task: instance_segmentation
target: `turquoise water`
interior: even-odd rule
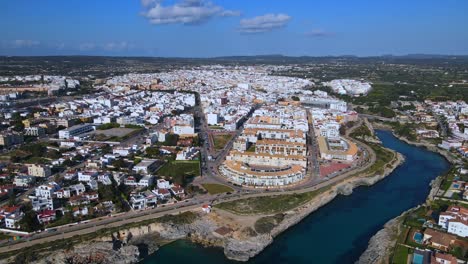
[[[422,264],[423,262],[423,260],[424,256],[416,253],[413,254],[413,259],[412,263],[415,264]]]
[[[449,163],[439,155],[407,144],[397,139],[388,131],[377,131],[378,136],[386,147],[393,149],[401,153],[406,157],[406,161],[385,179],[370,187],[360,187],[355,189],[351,196],[339,196],[331,202],[310,215],[298,224],[276,237],[274,242],[260,254],[248,262],[257,264],[278,263],[317,263],[321,264],[334,263],[354,263],[365,250],[369,240],[387,221],[399,215],[406,210],[424,202],[430,188],[429,184],[431,180],[449,169]],[[175,264],[184,263],[235,263],[225,258],[221,249],[211,248],[205,248],[186,241],[180,240],[163,247],[154,254],[145,259],[142,263],[146,264],[161,263]]]
[[[417,243],[422,244],[423,238],[423,234],[418,232],[416,234],[415,232],[413,238]]]

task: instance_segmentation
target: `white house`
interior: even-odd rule
[[[21,210],[21,206],[4,206],[0,208],[0,215],[4,220],[5,226],[6,228],[15,229],[19,229],[20,227],[16,224],[23,218],[24,214]]]
[[[157,182],[157,188],[160,189],[170,189],[171,187],[171,186],[170,182],[164,179],[158,179]]]
[[[48,198],[52,198],[55,192],[59,190],[60,188],[60,187],[57,183],[53,182],[48,183],[50,184],[45,185],[41,185],[35,188],[35,196],[39,197]]]
[[[157,196],[153,193],[149,191],[145,191],[137,194],[132,194],[130,199],[130,203],[133,209],[136,210],[146,209],[148,207],[152,206],[156,206],[157,202]]]
[[[443,228],[447,229],[448,227],[448,221],[452,219],[459,218],[466,220],[468,220],[468,209],[464,208],[465,207],[454,206],[450,206],[445,212],[441,212],[439,216],[439,218],[438,225],[439,225]]]
[[[20,187],[27,187],[35,183],[36,182],[36,178],[32,176],[24,175],[18,175],[20,176],[16,176],[14,180],[14,185]]]
[[[66,180],[75,180],[73,179],[77,178],[78,174],[76,170],[69,170],[65,173],[64,178]]]
[[[117,147],[113,149],[113,154],[116,155],[124,156],[125,157],[131,154],[132,152],[133,154],[133,149],[128,147]]]
[[[84,182],[88,182],[92,180],[93,178],[97,177],[98,173],[97,171],[82,171],[78,172],[78,181]]]
[[[448,227],[447,232],[453,234],[463,237],[467,237],[468,235],[468,221],[460,218],[454,218],[456,219],[452,219],[448,220]]]
[[[196,158],[198,156],[199,150],[193,147],[186,147],[177,153],[176,158],[176,160],[192,160]]]
[[[32,205],[32,209],[37,212],[45,210],[53,210],[54,208],[53,204],[53,200],[52,198],[40,197],[29,196]]]
[[[127,176],[129,177],[125,178],[124,183],[124,185],[131,186],[135,186],[137,185],[137,181],[136,181],[135,177],[131,176]]]
[[[165,200],[171,198],[171,194],[169,190],[170,189],[162,189],[158,188],[160,189],[156,189],[152,191],[157,197],[157,198],[161,200]]]
[[[138,186],[144,187],[148,187],[153,184],[154,178],[152,175],[148,175],[144,176],[138,183]]]
[[[140,173],[147,174],[148,174],[157,168],[158,164],[157,160],[153,159],[144,159],[133,167],[133,171]]]

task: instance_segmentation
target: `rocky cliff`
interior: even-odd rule
[[[389,263],[389,257],[398,237],[398,236],[401,231],[401,222],[403,218],[403,213],[402,215],[389,221],[385,224],[383,229],[378,232],[370,239],[368,248],[366,250],[360,257],[356,264],[384,264]]]
[[[89,243],[77,245],[72,250],[63,250],[57,251],[50,255],[33,263],[42,264],[54,264],[67,263],[84,264],[91,263],[114,264],[136,263],[139,258],[139,251],[137,247],[133,245],[121,246],[116,247],[115,243],[109,242],[97,242],[95,243]]]

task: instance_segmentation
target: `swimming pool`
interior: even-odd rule
[[[423,255],[416,253],[413,254],[413,259],[412,264],[422,264],[423,262],[423,257],[424,259]]]
[[[453,188],[457,189],[461,186],[459,184],[453,184]]]
[[[415,232],[413,237],[414,241],[420,244],[422,244],[423,240],[423,234],[418,232]]]

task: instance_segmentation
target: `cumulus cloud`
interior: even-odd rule
[[[152,24],[196,24],[204,22],[214,17],[240,16],[240,12],[231,10],[225,10],[223,7],[216,5],[209,1],[203,0],[183,0],[180,2],[170,5],[165,6],[162,4],[163,0],[140,0],[145,10],[142,15],[149,19]]]
[[[239,31],[245,33],[259,33],[271,31],[275,29],[282,28],[290,21],[291,17],[285,14],[265,14],[267,15],[258,16],[253,18],[247,19],[241,19],[240,24]]]
[[[95,49],[97,45],[93,43],[81,43],[78,48],[82,51],[86,51]]]
[[[305,33],[306,36],[313,37],[327,37],[334,36],[334,33],[325,31],[320,29],[316,29],[309,31]]]
[[[30,48],[39,46],[41,43],[40,41],[34,40],[29,40],[19,39],[17,40],[12,40],[10,41],[4,40],[0,42],[0,46],[3,48],[13,49],[26,48]]]
[[[78,49],[81,51],[99,51],[118,52],[127,51],[135,48],[136,47],[132,44],[125,41],[120,41],[122,42],[117,42],[97,43],[87,42],[79,44]]]
[[[122,51],[127,50],[132,46],[125,42],[111,42],[103,45],[103,49],[109,51]]]

